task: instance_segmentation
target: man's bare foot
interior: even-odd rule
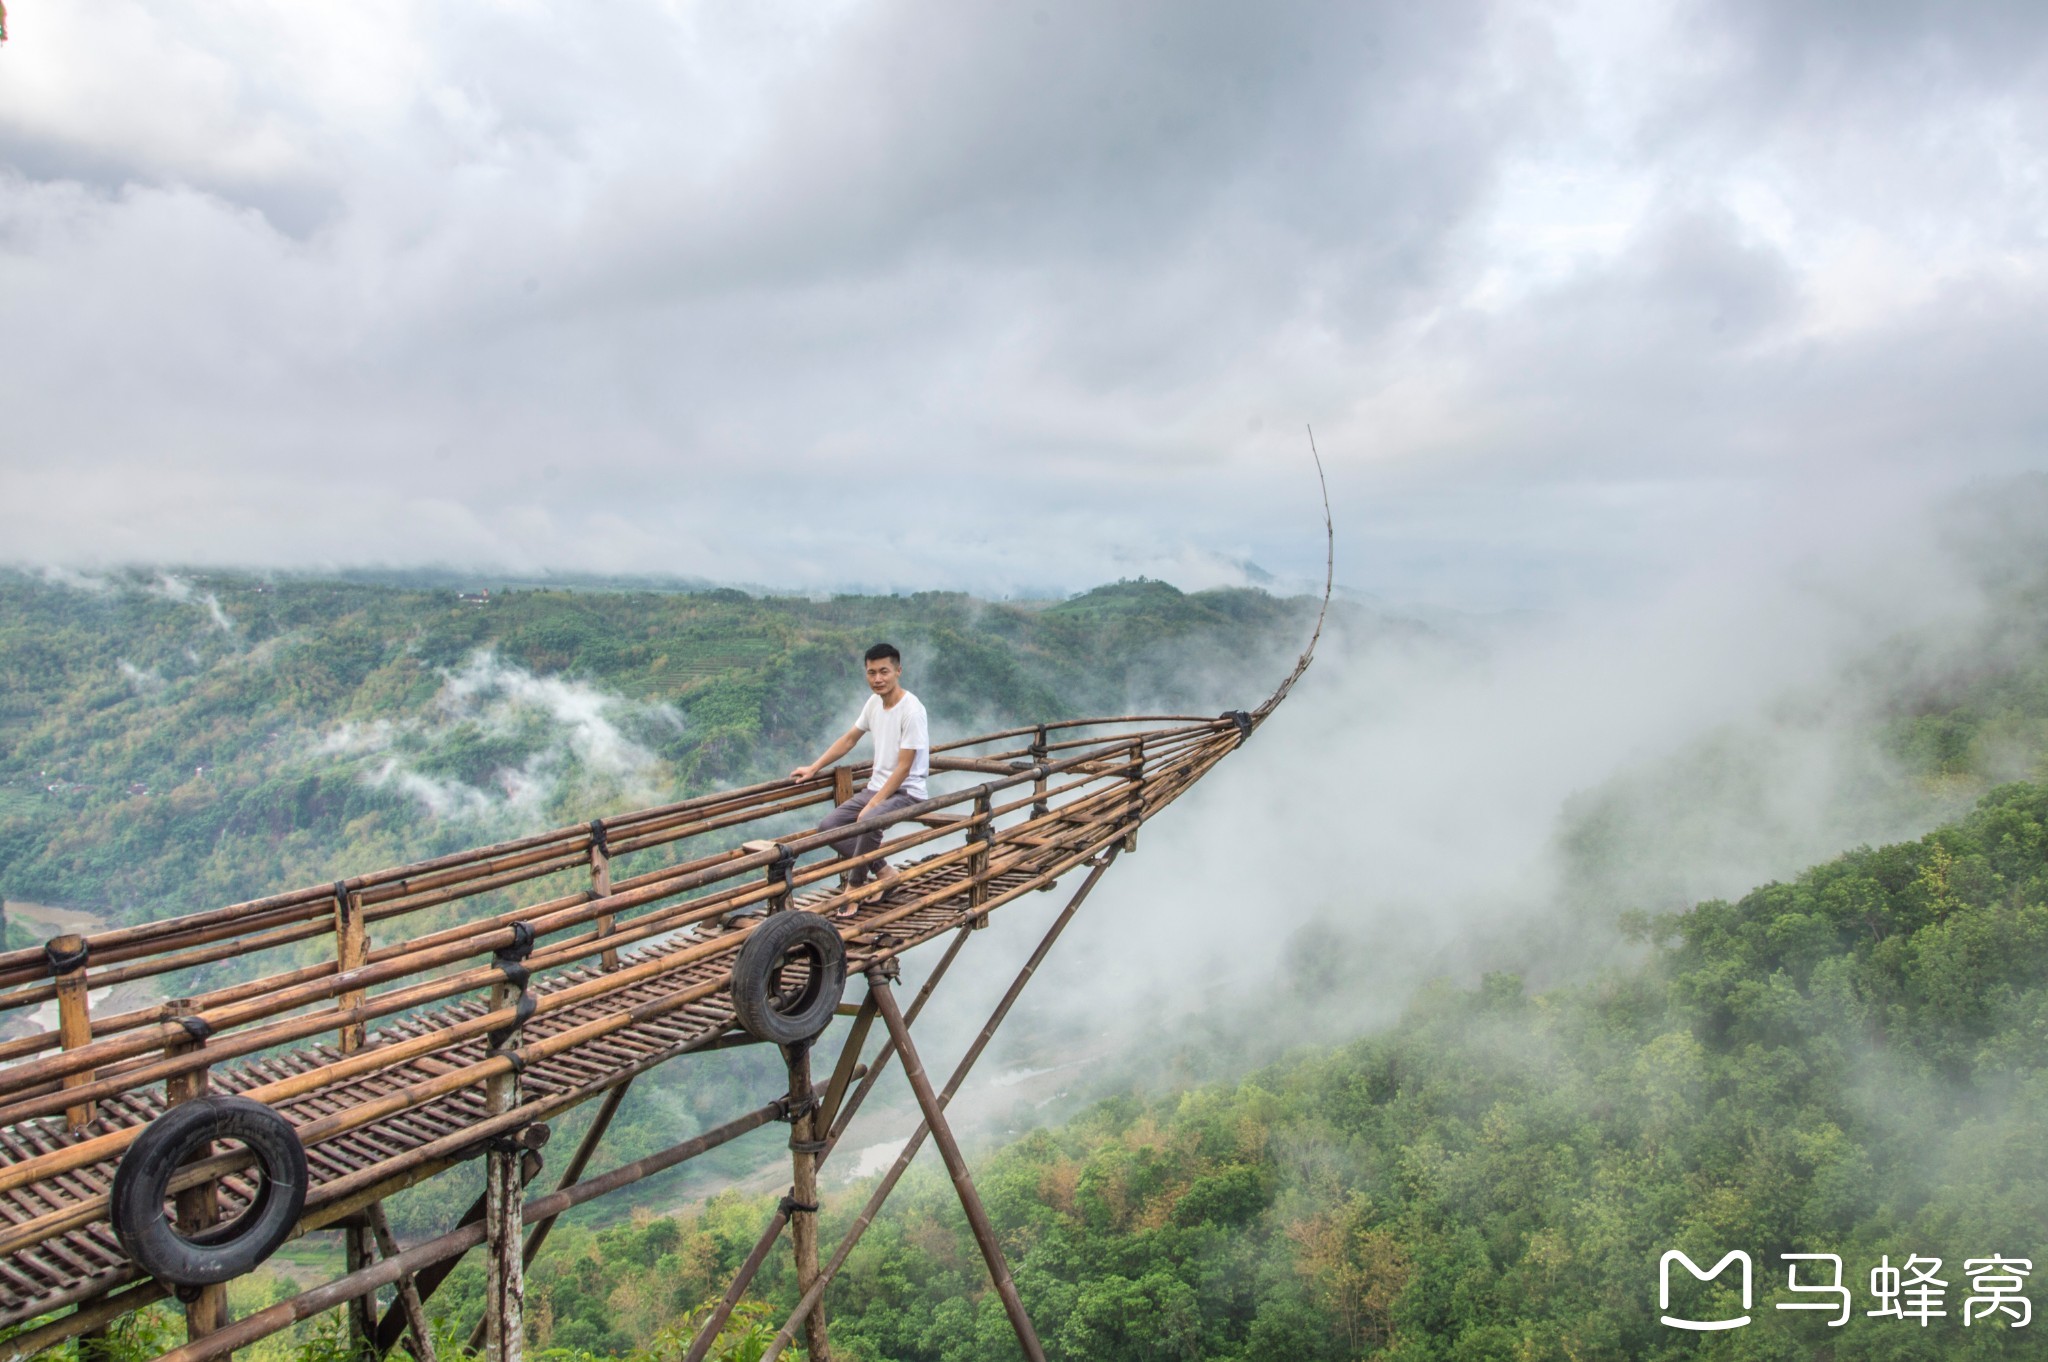
[[[902,875],[897,869],[883,862],[876,872],[876,881],[880,887],[880,891],[875,897],[878,903],[892,901],[901,887]]]

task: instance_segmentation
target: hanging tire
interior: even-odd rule
[[[759,1040],[786,1045],[809,1041],[821,1033],[830,1022],[844,992],[846,977],[844,942],[824,917],[811,912],[791,910],[773,913],[755,927],[741,949],[732,971],[731,995],[736,1016],[743,1028]]]
[[[293,1126],[264,1103],[236,1096],[204,1096],[176,1105],[151,1122],[128,1148],[117,1169],[111,1191],[111,1219],[117,1238],[130,1259],[160,1281],[176,1286],[210,1286],[243,1275],[267,1259],[290,1235],[303,1210],[309,1181],[305,1151]],[[254,1201],[232,1220],[188,1235],[178,1232],[166,1211],[170,1182],[179,1168],[214,1141],[239,1140],[255,1157],[261,1180]]]

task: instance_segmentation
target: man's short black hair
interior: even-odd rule
[[[901,654],[893,644],[881,642],[869,648],[865,654],[864,661],[870,663],[886,659],[896,664],[900,670],[901,662]]]

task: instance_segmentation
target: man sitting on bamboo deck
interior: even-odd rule
[[[872,772],[865,788],[839,805],[820,823],[825,831],[871,817],[886,816],[925,799],[930,753],[927,713],[918,698],[900,685],[901,657],[894,645],[879,642],[865,653],[866,678],[872,692],[854,725],[814,762],[791,772],[793,781],[807,781],[851,751],[864,733],[872,735],[875,744]],[[841,857],[869,854],[878,850],[884,831],[878,828],[831,843]],[[871,866],[885,883],[898,874],[884,859],[858,861],[848,873],[847,888],[865,885]],[[851,916],[857,907],[849,902],[839,909],[839,916]]]

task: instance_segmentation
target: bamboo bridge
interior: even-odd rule
[[[1280,704],[1313,657],[1314,637],[1287,680],[1254,711],[1054,721],[935,746],[931,771],[979,780],[907,809],[880,848],[901,870],[895,881],[846,888],[830,837],[807,829],[866,778],[863,766],[735,789],[222,908],[0,953],[0,1022],[56,1007],[56,1026],[0,1041],[0,1326],[0,1362],[15,1362],[71,1338],[85,1346],[122,1315],[173,1296],[183,1303],[189,1341],[163,1356],[179,1362],[216,1358],[329,1309],[343,1308],[359,1350],[437,1362],[423,1305],[466,1252],[485,1250],[485,1315],[470,1343],[498,1362],[521,1358],[523,1274],[557,1216],[776,1120],[790,1124],[792,1186],[688,1355],[700,1362],[784,1230],[793,1243],[802,1300],[768,1353],[774,1358],[802,1334],[812,1362],[829,1358],[822,1296],[927,1135],[936,1140],[1026,1357],[1043,1356],[943,1110],[1061,931],[1137,832],[1249,737]],[[780,1046],[790,1082],[757,1107],[659,1153],[593,1177],[583,1176],[630,1084],[653,1067],[695,1052],[763,1042]],[[917,1014],[980,926],[1026,894],[1065,887],[1071,896],[947,1083],[935,1091],[911,1038]],[[821,1263],[816,1176],[892,1058],[902,1066],[924,1120],[845,1238]],[[346,1249],[345,1275],[237,1321],[228,1318],[224,1285],[294,1235],[339,1230]],[[472,1158],[485,1162],[485,1193],[446,1234],[401,1247],[381,1209],[384,1199]],[[593,1101],[596,1114],[548,1193],[536,1187],[550,1120]],[[901,956],[924,947],[938,955],[919,992],[900,1005],[893,989]],[[811,1049],[834,1016],[850,1016],[829,1069],[813,1082]],[[164,1002],[113,1011],[101,990],[145,979]],[[841,1001],[849,975],[866,983],[859,1003]]]

